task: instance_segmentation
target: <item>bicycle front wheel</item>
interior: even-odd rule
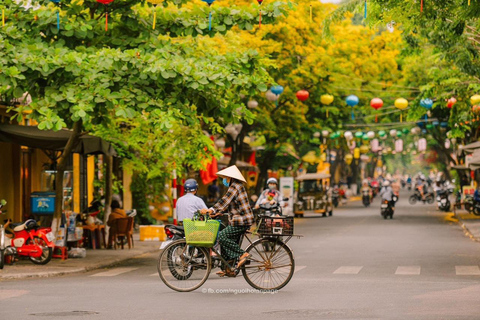
[[[279,290],[289,283],[294,273],[295,265],[292,251],[285,243],[278,239],[274,238],[264,238],[256,240],[246,250],[251,256],[247,262],[242,268],[242,272],[245,279],[252,287],[261,290]],[[268,252],[265,248],[271,249]]]
[[[189,246],[183,238],[168,245],[159,256],[157,267],[160,277],[165,284],[170,288],[176,291],[183,292],[187,292],[195,290],[201,286],[208,278],[211,268],[211,262],[208,250],[202,247]]]

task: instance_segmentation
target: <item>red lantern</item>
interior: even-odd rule
[[[309,97],[309,92],[305,90],[301,90],[296,93],[296,96],[300,101],[304,101],[308,99]]]
[[[472,107],[472,112],[477,114],[480,113],[480,107],[479,105],[475,105],[473,106]]]
[[[263,1],[264,0],[257,0],[258,4],[261,5]]]
[[[370,103],[371,107],[372,107],[376,110],[380,109],[383,105],[383,101],[379,98],[373,98]]]
[[[371,107],[375,109],[376,110],[380,109],[383,105],[383,101],[379,98],[373,98],[370,103]],[[375,115],[375,122],[378,122],[378,115]]]
[[[447,100],[447,106],[448,108],[452,108],[453,106],[457,101],[454,97],[451,97],[451,98]]]
[[[102,4],[105,5],[106,15],[105,31],[108,31],[108,13],[107,8],[106,6],[115,0],[96,0],[97,2]]]

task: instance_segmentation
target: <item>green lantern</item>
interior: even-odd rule
[[[386,132],[384,130],[380,130],[378,133],[378,135],[380,138],[384,138],[386,136]]]
[[[359,131],[358,130],[355,134],[355,138],[361,139],[363,136],[363,132]]]

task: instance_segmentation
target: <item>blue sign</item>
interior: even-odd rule
[[[31,194],[31,210],[32,214],[53,214],[55,210],[55,193],[51,192],[35,192]]]

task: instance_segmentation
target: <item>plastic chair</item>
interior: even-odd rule
[[[128,244],[129,248],[133,247],[133,217],[128,217],[126,218],[121,218],[113,220],[112,226],[110,230],[112,233],[112,239],[114,243],[114,248],[117,249],[117,239],[121,244],[121,248],[124,249],[124,239],[126,239]]]

